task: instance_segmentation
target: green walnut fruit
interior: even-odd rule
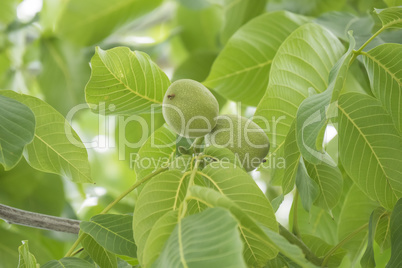
[[[252,121],[244,117],[233,115],[222,115],[217,117],[217,125],[205,138],[207,146],[225,147],[231,150],[238,159],[246,171],[252,171],[258,167],[269,152],[270,145],[268,137],[260,127]]]
[[[209,90],[199,82],[188,79],[182,79],[172,83],[165,94],[162,106],[162,110],[163,116],[167,124],[177,133],[182,136],[189,138],[193,138],[205,136],[207,134],[215,127],[216,123],[215,119],[219,113],[219,106],[217,100]]]

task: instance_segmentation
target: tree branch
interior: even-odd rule
[[[37,228],[62,232],[77,234],[79,233],[79,227],[80,221],[64,218],[52,216],[44,214],[36,213],[18,209],[1,204],[0,205],[0,218],[10,224],[14,224],[27,226]]]

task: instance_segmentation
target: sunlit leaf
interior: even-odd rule
[[[29,250],[28,242],[29,241],[25,240],[21,242],[24,243],[18,248],[19,254],[19,259],[18,268],[35,268],[37,267],[37,263],[35,257]]]
[[[266,90],[268,82],[269,76],[268,76],[272,61],[277,51],[281,44],[294,30],[307,21],[306,18],[287,12],[276,12],[262,15],[249,22],[233,35],[215,61],[213,65],[210,73],[204,84],[208,87],[212,88],[226,98],[247,104],[256,106]],[[240,3],[249,1],[237,1]]]
[[[382,23],[384,28],[401,28],[402,26],[402,7],[390,7],[392,8],[380,9],[375,9],[375,13],[377,14],[380,19]]]
[[[379,99],[383,105],[391,115],[396,127],[401,134],[402,132],[402,112],[401,108],[402,104],[402,72],[400,71],[402,68],[402,44],[383,44],[367,52],[362,52],[363,56],[363,61],[367,69],[372,90],[377,99]]]
[[[137,249],[135,243],[133,239],[132,220],[132,216],[126,215],[120,215],[107,214],[103,215],[97,215],[92,217],[90,221],[84,221],[80,223],[80,229],[84,232],[91,236],[96,242],[109,251],[118,254],[123,255],[130,256],[135,258]]]
[[[179,221],[168,240],[160,256],[152,267],[177,267],[181,266],[188,267],[247,267],[242,256],[243,246],[238,228],[238,223],[228,211],[222,208],[210,208],[201,213],[189,216]]]
[[[169,79],[163,71],[152,61],[148,55],[143,52],[137,51],[132,51],[126,47],[119,47],[108,50],[103,50],[98,47],[91,61],[92,72],[91,77],[85,89],[86,99],[87,103],[94,105],[93,111],[106,114],[117,114],[130,115],[145,112],[149,112],[157,110],[155,104],[161,104],[165,93],[170,83]]]
[[[22,103],[14,99],[0,95],[0,163],[8,170],[12,168],[20,161],[24,147],[32,141],[34,137],[35,127],[35,117],[31,109]]]
[[[34,140],[25,149],[24,155],[28,162],[33,168],[46,172],[58,174],[65,176],[76,182],[92,182],[87,152],[83,144],[78,136],[63,116],[52,107],[43,101],[34,97],[20,94],[10,91],[0,91],[0,95],[6,96],[12,98],[21,102],[27,106],[33,111],[36,120],[36,124]]]
[[[339,99],[339,149],[340,159],[344,167],[348,174],[353,180],[369,197],[379,201],[385,208],[392,208],[397,201],[398,197],[402,196],[402,182],[399,175],[402,174],[402,138],[399,134],[394,125],[391,118],[379,101],[369,96],[357,93],[348,93],[343,95]]]

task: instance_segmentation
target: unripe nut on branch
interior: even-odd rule
[[[202,137],[209,133],[216,125],[216,120],[215,120],[219,113],[219,106],[217,100],[209,90],[202,84],[196,81],[188,79],[182,79],[172,83],[166,92],[163,100],[162,109],[163,117],[170,128],[180,135],[189,138]]]
[[[212,132],[205,136],[205,139],[207,146],[212,145],[216,147],[225,147],[232,151],[238,159],[246,171],[251,171],[257,168],[268,154],[270,146],[269,139],[263,130],[254,122],[247,118],[235,115],[222,115],[217,117],[217,125],[212,131]]]

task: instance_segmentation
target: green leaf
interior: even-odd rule
[[[137,158],[135,160],[135,171],[137,175],[137,179],[140,179],[150,174],[155,171],[159,168],[169,164],[172,159],[176,149],[176,134],[171,131],[166,125],[164,125],[158,129],[154,132],[151,135],[139,150]]]
[[[316,206],[312,206],[308,213],[300,204],[301,201],[299,196],[297,208],[297,213],[295,214],[295,202],[293,202],[291,211],[289,217],[289,226],[293,229],[293,217],[297,214],[297,222],[298,228],[301,234],[310,235],[315,236],[325,241],[330,244],[335,244],[338,242],[337,231],[338,224],[331,215],[325,210]]]
[[[282,236],[275,232],[267,228],[263,227],[262,227],[265,233],[276,246],[278,249],[280,253],[287,257],[294,262],[302,267],[317,267],[312,264],[306,260],[305,255],[302,251],[298,246],[292,244]]]
[[[61,36],[63,36],[77,44],[85,46],[94,44],[102,40],[126,23],[150,11],[159,5],[163,1],[159,0],[119,0],[112,3],[106,0],[90,1],[71,0],[63,6],[63,11],[57,25],[55,32]]]
[[[331,245],[319,238],[311,235],[304,235],[303,233],[302,238],[303,241],[309,249],[319,258],[323,258],[334,246]],[[339,266],[347,252],[343,249],[342,248],[338,248],[331,256],[329,259],[328,263],[328,267],[339,267]]]
[[[45,172],[58,174],[67,177],[75,182],[92,182],[87,152],[79,137],[72,128],[63,116],[52,107],[43,101],[34,97],[16,93],[12,91],[0,91],[0,95],[6,96],[21,102],[30,108],[33,112],[35,116],[36,124],[34,140],[25,149],[24,155],[30,165],[34,168]]]
[[[221,11],[218,6],[212,5],[204,9],[196,10],[188,9],[182,6],[178,6],[176,17],[178,26],[180,29],[179,36],[184,46],[190,53],[195,52],[217,51],[219,48],[218,37],[222,22],[221,16]]]
[[[158,257],[162,251],[164,246],[175,228],[178,221],[178,210],[173,210],[166,213],[156,221],[153,227],[150,232],[147,240],[145,246],[142,265],[146,267],[150,266]]]
[[[352,57],[355,44],[354,38],[350,35],[350,43],[348,51],[342,56],[332,68],[329,74],[329,83],[328,87],[324,92],[310,96],[301,103],[297,111],[296,120],[296,132],[297,144],[304,159],[313,164],[325,163],[336,167],[335,163],[328,154],[318,149],[316,145],[320,131],[330,119],[337,116],[336,111],[337,111],[335,103],[338,99],[339,95],[345,84],[346,78],[349,68],[349,64]]]
[[[347,195],[339,218],[338,233],[338,240],[341,241],[351,235],[350,239],[343,246],[343,248],[347,249],[353,258],[357,256],[363,250],[366,243],[368,227],[365,227],[373,210],[378,207],[378,203],[372,200],[367,196],[355,185],[353,185]],[[362,229],[354,235],[353,234],[357,229]]]
[[[282,0],[280,1],[269,1],[268,7],[266,7],[270,10],[275,9],[285,9],[291,11],[295,13],[303,14],[313,16],[315,16],[325,12],[341,10],[345,5],[346,0],[332,1],[334,0],[300,0],[296,1],[292,0]]]
[[[91,61],[92,70],[90,79],[85,89],[86,99],[87,103],[93,105],[92,109],[95,112],[105,114],[116,114],[129,115],[155,111],[159,105],[152,106],[152,104],[161,104],[165,93],[170,84],[169,80],[165,73],[154,63],[148,55],[143,52],[137,51],[132,51],[126,47],[119,47],[107,50],[103,50],[97,46],[95,54]]]
[[[301,159],[300,158],[300,163],[298,164],[298,168],[296,176],[296,185],[297,189],[299,192],[303,207],[306,211],[310,211],[310,209],[312,205],[318,197],[320,193],[320,189],[317,183],[313,180],[312,180],[307,171],[303,160]]]
[[[402,182],[399,175],[402,174],[402,138],[394,126],[392,119],[379,101],[369,96],[357,93],[348,93],[343,95],[339,99],[339,128],[338,132],[339,138],[339,151],[340,159],[347,173],[358,186],[371,198],[378,201],[386,208],[392,208],[397,201],[398,197],[402,196]]]
[[[401,231],[402,225],[401,226],[402,218],[402,199],[399,199],[399,200],[395,206],[393,211],[391,215],[390,229],[391,231],[391,258],[389,262],[386,267],[388,268],[399,267],[402,265],[402,254],[401,256],[402,248],[402,229]]]
[[[227,197],[219,192],[205,187],[196,186],[192,186],[189,191],[188,198],[198,200],[204,203],[209,207],[222,207],[228,209],[238,221],[241,235],[245,245],[243,253],[244,258],[249,266],[262,266],[270,259],[274,258],[277,254],[278,250],[276,246],[261,228],[255,221],[248,215],[247,211],[242,210],[239,206]]]
[[[175,81],[181,79],[191,79],[200,82],[204,81],[207,77],[209,73],[213,63],[216,58],[217,54],[214,52],[209,52],[201,51],[192,54],[182,63],[176,68],[171,81]]]
[[[188,182],[188,174],[183,174],[177,170],[170,170],[157,175],[145,185],[140,194],[134,210],[133,221],[133,225],[134,239],[138,249],[137,254],[140,263],[143,264],[144,249],[149,235],[153,227],[159,218],[160,218],[166,213],[173,210],[177,210],[185,196]]]
[[[207,147],[204,150],[204,154],[208,156],[211,156],[220,161],[222,164],[227,163],[231,163],[242,169],[243,169],[239,159],[237,158],[236,157],[234,153],[227,148],[220,148],[212,145]]]
[[[160,256],[152,267],[211,267],[247,267],[242,256],[243,246],[238,228],[238,223],[228,211],[222,208],[210,208],[200,213],[189,216],[179,221],[168,240]]]
[[[210,73],[204,84],[208,87],[212,88],[221,95],[229,99],[247,104],[256,106],[264,94],[267,88],[269,76],[268,76],[272,61],[278,49],[284,40],[297,28],[302,24],[308,22],[306,18],[287,12],[275,12],[262,15],[246,24],[235,33],[218,56],[213,65]],[[241,4],[248,1],[236,1]]]
[[[383,28],[401,28],[402,26],[402,7],[390,7],[392,8],[380,9],[375,9],[375,13],[377,14],[381,21],[383,25]]]
[[[13,21],[16,16],[16,9],[18,2],[19,1],[13,0],[2,0],[2,6],[0,10],[0,30],[3,30],[7,25]]]
[[[375,239],[377,243],[381,250],[385,250],[389,249],[391,245],[390,236],[390,219],[391,213],[387,213],[381,217],[377,225],[377,228],[375,234]]]
[[[104,268],[117,268],[117,257],[112,253],[108,251],[96,242],[90,235],[84,234],[84,237],[81,243],[85,250],[93,260],[95,262],[101,267]]]
[[[25,240],[23,242],[22,240],[22,245],[18,247],[19,255],[19,259],[18,268],[37,268],[37,264],[36,259],[32,253],[30,253],[29,249],[28,242],[29,241]]]
[[[286,194],[293,190],[296,180],[296,176],[298,172],[301,154],[297,146],[295,126],[295,123],[293,122],[284,142],[284,152],[285,160],[286,164],[282,181],[283,194]]]
[[[398,6],[402,5],[402,0],[384,0],[385,3],[390,7],[394,6]]]
[[[35,116],[30,108],[18,101],[11,98],[0,95],[0,162],[4,167],[6,171],[12,168],[20,161],[24,147],[32,141],[34,137],[35,125]]]
[[[229,163],[215,166],[212,162],[199,173],[211,183],[211,188],[212,188],[228,198],[235,203],[242,209],[252,218],[262,225],[271,229],[277,231],[278,227],[273,209],[269,201],[265,195],[257,185],[251,176],[242,169],[238,168],[234,165]]]
[[[120,215],[106,214],[104,215],[97,215],[92,217],[90,221],[84,221],[80,223],[80,229],[84,232],[91,236],[96,242],[107,250],[115,254],[124,255],[136,258],[136,254],[137,250],[133,237],[132,222],[132,216],[126,215]]]
[[[342,174],[341,173],[337,166],[333,166],[326,164],[322,164],[314,165],[310,163],[305,162],[308,174],[314,180],[318,186],[320,192],[314,204],[326,210],[330,210],[336,206],[341,197],[343,184]]]
[[[78,258],[74,257],[66,257],[59,260],[52,260],[44,264],[41,268],[78,268],[76,267],[85,268],[94,268],[97,266],[94,264],[92,264],[83,259]]]
[[[297,110],[302,101],[307,98],[310,92],[318,93],[323,91],[328,87],[327,80],[328,76],[331,69],[335,63],[344,52],[343,46],[337,38],[327,30],[318,25],[309,23],[300,27],[291,34],[283,43],[278,50],[272,64],[270,75],[270,79],[266,93],[257,108],[254,121],[264,129],[270,139],[271,145],[271,150],[269,155],[281,156],[286,137],[296,116]]]
[[[373,94],[376,98],[380,100],[383,105],[392,117],[396,127],[401,134],[402,132],[402,112],[401,108],[402,104],[402,74],[400,71],[402,67],[402,44],[383,44],[367,52],[362,52],[363,62],[367,69]]]
[[[243,25],[253,18],[265,12],[265,7],[268,0],[248,0],[238,1],[228,0],[224,0],[222,5],[224,13],[224,24],[222,28],[221,39],[223,43],[226,43],[233,34]]]
[[[83,90],[90,74],[90,68],[88,64],[89,59],[82,49],[79,49],[63,40],[52,38],[42,38],[39,43],[41,68],[41,72],[38,78],[39,87],[44,95],[46,102],[57,109],[61,114],[66,115],[74,106],[85,102],[84,94]]]
[[[376,231],[379,222],[382,216],[386,214],[386,212],[384,208],[378,207],[380,208],[375,209],[370,216],[368,230],[368,241],[365,253],[360,261],[360,263],[363,267],[372,268],[376,267],[376,261],[375,263],[373,244]]]

